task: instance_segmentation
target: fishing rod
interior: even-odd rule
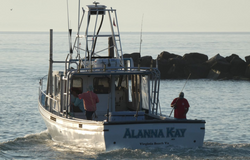
[[[191,75],[191,73],[190,73],[182,89],[180,93],[182,92],[185,87],[186,84]],[[170,117],[172,113],[175,108],[174,106],[169,116]],[[180,96],[175,103],[176,105],[177,103],[180,98]]]

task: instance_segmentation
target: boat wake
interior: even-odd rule
[[[81,144],[77,145],[71,145],[60,142],[56,142],[52,140],[47,130],[43,131],[43,132],[35,134],[31,134],[21,137],[5,142],[0,143],[0,157],[4,159],[196,159],[194,160],[203,159],[250,159],[250,144],[225,144],[214,142],[204,142],[203,147],[189,148],[177,146],[171,146],[163,148],[154,148],[136,149],[134,150],[125,148],[109,151],[108,152],[97,148],[93,148]]]
[[[191,160],[208,159],[242,159],[240,160],[250,159],[250,144],[224,144],[213,142],[204,142],[204,143],[203,147],[191,148],[182,147],[178,146],[171,146],[164,148],[158,148],[138,149],[134,150],[128,149],[122,149],[108,152],[102,153],[98,155],[99,158],[103,157],[108,160],[111,156],[115,159],[125,159],[123,158],[130,159],[193,159]]]
[[[7,159],[59,159],[80,159],[84,157],[85,158],[95,158],[99,153],[103,152],[103,149],[93,148],[93,147],[80,144],[70,145],[65,143],[53,141],[47,130],[43,131],[44,132],[33,134],[29,134],[23,137],[19,137],[13,140],[12,140],[5,142],[0,143],[0,158]]]
[[[31,158],[36,158],[37,154],[31,154],[35,152],[41,154],[43,153],[39,153],[39,148],[43,148],[48,143],[46,142],[51,140],[51,139],[50,135],[49,135],[47,130],[46,130],[39,133],[33,134],[29,134],[23,137],[19,137],[13,140],[8,140],[10,141],[0,143],[0,156],[4,158],[11,159],[19,159],[28,158],[33,159]]]

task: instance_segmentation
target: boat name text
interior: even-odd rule
[[[126,130],[124,134],[123,138],[157,138],[180,137],[185,137],[185,135],[186,129],[176,129],[173,127],[169,128],[166,128],[166,132],[165,135],[163,129],[141,129],[137,130],[126,128]]]

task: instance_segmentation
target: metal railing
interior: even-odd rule
[[[55,98],[54,99],[52,94],[49,94],[45,93],[44,88],[43,90],[44,86],[44,82],[43,84],[45,78],[47,77],[47,75],[45,76],[44,77],[40,79],[39,86],[39,101],[42,106],[47,110],[50,111],[50,108],[54,111],[58,113],[58,115],[60,114],[59,105],[58,101]],[[46,98],[48,99],[46,102]],[[51,103],[53,104],[50,104]]]

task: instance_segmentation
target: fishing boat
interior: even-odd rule
[[[94,1],[94,4],[81,9],[82,14],[79,18],[77,34],[73,44],[71,41],[72,30],[69,30],[69,52],[62,61],[57,61],[53,60],[53,30],[50,30],[50,51],[49,70],[47,75],[40,79],[39,96],[39,111],[53,140],[65,143],[82,145],[88,147],[99,147],[105,150],[110,150],[124,148],[138,149],[150,147],[166,147],[170,146],[201,147],[203,144],[205,132],[205,120],[190,119],[184,120],[178,120],[172,117],[161,114],[161,108],[159,100],[160,78],[160,73],[157,66],[146,67],[134,66],[133,58],[124,58],[122,49],[121,40],[116,9],[109,8]],[[96,104],[96,110],[91,121],[86,119],[85,111],[72,106],[74,96],[73,91],[77,90],[81,93],[87,92],[91,86],[93,91],[98,97],[100,102]],[[63,66],[61,71],[52,70],[55,63],[60,64]],[[110,31],[100,32],[104,24],[108,25]],[[85,23],[86,27],[83,34],[81,36],[81,26]],[[165,104],[164,107],[169,107],[171,104]]]

